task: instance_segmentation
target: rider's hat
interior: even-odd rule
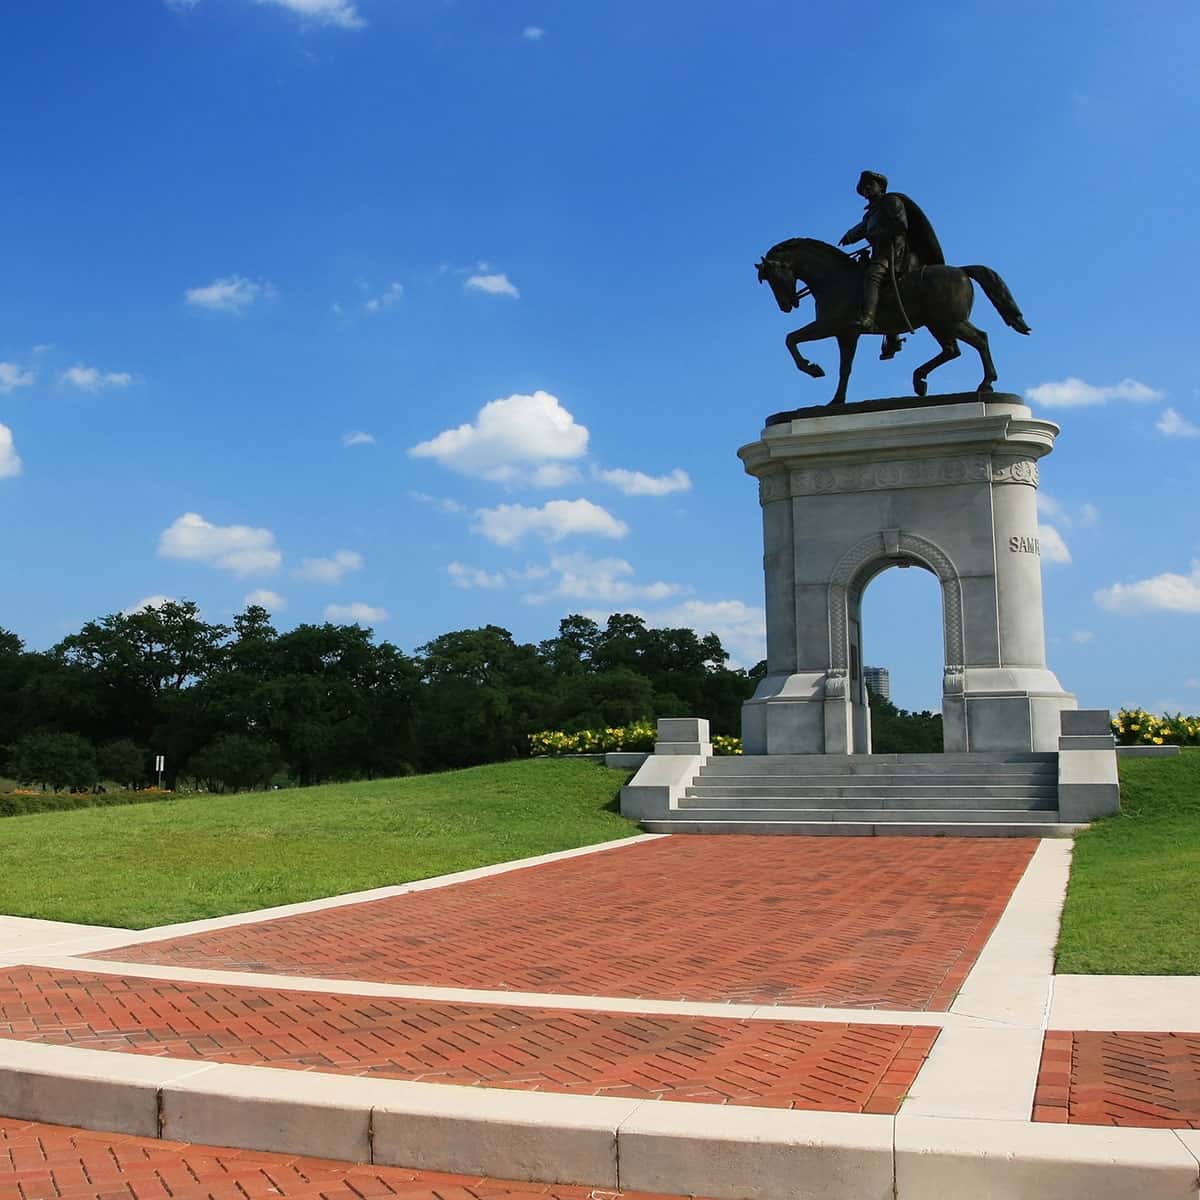
[[[856,190],[860,195],[864,194],[863,191],[864,184],[869,180],[874,180],[881,188],[885,192],[887,191],[888,183],[887,177],[881,173],[864,170],[860,175]]]

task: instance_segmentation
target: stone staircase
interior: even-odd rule
[[[1011,752],[965,754],[827,755],[708,757],[667,813],[642,820],[645,830],[656,833],[737,833],[890,836],[1070,836],[1087,826],[1060,820],[1058,793],[1059,753]]]

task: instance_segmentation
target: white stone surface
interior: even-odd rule
[[[889,1200],[893,1197],[892,1117],[709,1105],[648,1100],[622,1125],[618,1134],[621,1189],[662,1193],[702,1195],[724,1200]]]
[[[5,1039],[0,1040],[0,1114],[9,1117],[149,1137],[158,1137],[158,1095],[160,1087],[211,1071],[209,1064],[34,1043]]]
[[[374,1162],[508,1179],[585,1184],[615,1189],[618,1185],[617,1130],[645,1102],[634,1099],[562,1095],[482,1088],[415,1085],[401,1096],[376,1108],[372,1119]]]
[[[1045,1018],[1049,1003],[1055,951],[1073,844],[1068,840],[1042,840],[996,927],[951,1007],[952,1012],[1010,1024],[1040,1027]]]
[[[633,820],[643,820],[668,815],[699,772],[710,755],[660,754],[656,752],[647,759],[628,784],[622,787],[620,795],[620,807],[622,815]]]
[[[1200,1032],[1200,976],[1168,976],[1056,975],[1048,1028],[1058,1030],[1093,1031]]]
[[[86,925],[0,915],[0,955],[39,952],[70,942],[76,942],[82,938],[127,935],[133,931],[111,927]]]
[[[1070,1200],[1195,1200],[1197,1193],[1197,1162],[1171,1130],[950,1119],[900,1115],[895,1122],[896,1200]]]
[[[1046,665],[1036,498],[1039,459],[1051,452],[1058,427],[1034,417],[1017,397],[996,396],[961,403],[796,420],[766,429],[761,439],[739,450],[747,471],[759,479],[763,518],[768,674],[743,710],[743,738],[747,754],[866,753],[870,746],[866,699],[857,667],[869,656],[870,630],[861,627],[862,589],[889,565],[915,565],[933,572],[941,583],[945,654],[944,721],[948,750],[1057,750],[1059,712],[1076,706]]]
[[[370,1162],[370,1115],[373,1107],[388,1100],[399,1089],[414,1086],[397,1081],[368,1079],[303,1071],[234,1065],[217,1065],[200,1075],[163,1084],[160,1100],[161,1137],[172,1140],[361,1162]]]
[[[930,1055],[903,1102],[901,1111],[906,1115],[915,1115],[1022,1121],[1030,1116],[1044,1035],[1039,1027],[1021,1028],[976,1026],[943,1028]]]

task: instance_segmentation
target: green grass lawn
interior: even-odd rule
[[[632,835],[638,828],[618,814],[617,796],[630,772],[610,770],[594,762],[540,759],[512,762],[435,775],[225,796],[197,796],[157,803],[10,817],[0,822],[0,912],[11,915],[136,928],[220,915],[398,883]]]
[[[1059,973],[1139,974],[1200,974],[1200,750],[1184,750],[1180,756],[1166,759],[1125,759],[1120,762],[1122,813],[1098,823],[1076,839],[1072,871],[1055,967]]]

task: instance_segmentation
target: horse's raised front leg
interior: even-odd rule
[[[845,404],[847,387],[853,364],[857,347],[859,335],[857,331],[839,333],[837,338],[840,352],[839,375],[838,387],[834,397],[830,404]]]
[[[797,349],[799,343],[821,340],[832,335],[828,322],[822,319],[817,319],[805,326],[788,334],[786,340],[787,347],[798,369],[814,378],[824,377],[825,372],[819,365],[811,362],[802,356]]]
[[[971,346],[979,353],[984,370],[984,377],[976,391],[983,393],[989,393],[993,391],[992,385],[998,378],[992,358],[987,333],[972,325],[969,321],[963,320],[957,330],[957,337]]]
[[[961,352],[953,333],[945,333],[929,329],[941,346],[941,352],[918,367],[914,372],[912,381],[914,391],[917,396],[924,396],[927,392],[927,377],[934,369],[960,356]]]

